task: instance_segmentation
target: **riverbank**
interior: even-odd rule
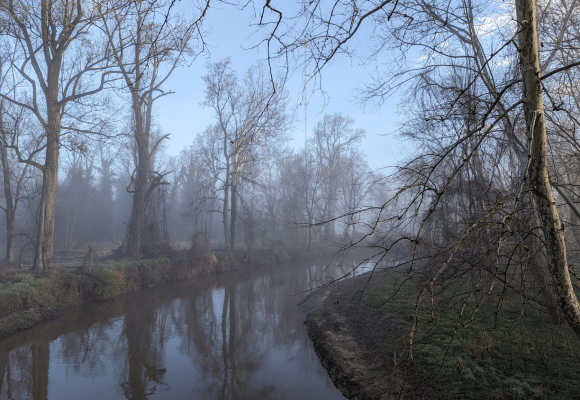
[[[112,260],[100,261],[80,266],[66,266],[56,267],[48,271],[37,273],[26,271],[16,271],[0,274],[0,339],[58,316],[64,311],[85,303],[104,301],[123,293],[166,283],[175,282],[207,275],[255,267],[279,264],[288,261],[315,259],[332,254],[331,249],[318,249],[311,251],[305,251],[301,249],[255,249],[252,257],[244,251],[226,252],[214,252],[210,259],[204,260],[189,257],[186,252],[174,252],[165,258],[135,261],[127,260]]]
[[[322,364],[327,370],[332,381],[345,397],[352,399],[419,399],[430,390],[423,380],[406,361],[401,362],[400,355],[405,346],[401,341],[408,329],[408,293],[403,293],[392,301],[389,314],[374,304],[382,300],[382,296],[377,297],[375,286],[376,282],[369,281],[369,274],[363,274],[314,291],[299,304],[300,310],[305,316],[305,324],[310,338]],[[382,283],[388,279],[397,280],[392,276],[384,276]],[[398,397],[402,391],[405,397]]]
[[[469,314],[477,305],[475,301],[467,303],[464,310],[460,304],[440,314],[419,316],[419,323],[421,327],[415,341],[414,362],[409,361],[408,345],[417,287],[404,275],[391,271],[379,280],[373,279],[370,283],[368,274],[341,281],[336,284],[312,292],[299,306],[305,317],[305,323],[316,352],[337,388],[349,399],[385,400],[390,399],[458,399],[465,400],[488,399],[576,399],[578,378],[580,371],[580,341],[568,325],[552,325],[548,323],[545,310],[529,305],[523,309],[520,297],[506,293],[499,312],[493,297],[481,305],[477,318],[467,329],[457,322],[462,312]]]

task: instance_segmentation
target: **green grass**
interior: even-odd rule
[[[419,318],[420,328],[413,354],[417,371],[432,385],[434,392],[428,396],[434,399],[579,399],[578,388],[580,380],[580,340],[568,325],[553,326],[548,323],[544,310],[527,304],[522,314],[522,305],[519,298],[505,300],[496,318],[496,304],[485,301],[476,315],[475,322],[465,329],[458,321],[462,303],[445,312],[445,307],[440,307],[432,321],[429,314]],[[365,295],[364,302],[377,311],[377,323],[383,318],[391,318],[397,314],[402,326],[407,329],[411,327],[414,307],[408,300],[414,301],[417,293],[410,282],[403,281],[401,275],[377,285]],[[465,308],[463,322],[469,320],[475,307],[475,301],[470,301]]]
[[[32,273],[24,273],[22,274],[18,274],[11,278],[9,282],[0,283],[0,297],[8,296],[10,295],[23,296],[33,299],[36,295],[36,288],[45,282],[46,278]]]
[[[375,309],[384,307],[383,311],[384,319],[396,313],[402,306],[405,311],[411,311],[411,305],[409,298],[413,293],[413,283],[407,279],[407,275],[398,274],[391,277],[382,279],[365,291],[363,299],[364,303],[369,307]]]
[[[399,338],[404,331],[410,329],[412,318],[412,303],[414,296],[413,283],[407,279],[406,275],[396,275],[389,278],[385,278],[372,285],[365,291],[362,299],[364,304],[367,317],[372,321],[372,326],[368,329],[373,329],[378,338],[386,342],[398,341],[393,344],[393,350],[400,354],[403,350],[405,346],[404,341]],[[401,329],[393,330],[393,319]]]
[[[92,265],[92,271],[109,270],[116,271],[120,271],[132,266],[137,265],[141,262],[138,261],[126,260],[108,260],[110,261],[97,262]]]
[[[0,336],[4,336],[32,326],[38,321],[31,316],[22,312],[11,315],[8,322],[4,324],[0,325]]]
[[[527,305],[522,316],[520,299],[504,300],[503,307],[496,320],[494,313],[496,309],[494,304],[485,303],[479,311],[474,324],[466,328],[458,324],[459,307],[454,308],[446,315],[440,315],[420,329],[415,357],[419,371],[428,376],[434,376],[433,385],[440,394],[439,398],[477,399],[488,398],[522,399],[531,398],[578,399],[578,382],[580,371],[580,340],[568,325],[553,326],[549,324],[543,310]],[[474,301],[466,307],[473,310]],[[423,324],[428,322],[427,318],[422,318]]]

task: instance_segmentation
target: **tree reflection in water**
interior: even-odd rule
[[[188,399],[192,398],[223,399],[343,399],[332,385],[314,353],[296,305],[301,299],[296,293],[310,288],[315,279],[325,278],[326,264],[316,265],[292,265],[241,271],[158,287],[121,296],[111,301],[79,307],[42,326],[0,342],[0,399],[123,399]]]
[[[168,369],[161,367],[164,363],[164,352],[166,321],[167,316],[163,307],[156,309],[141,301],[125,313],[124,331],[122,333],[127,339],[127,356],[125,360],[128,365],[128,371],[121,374],[128,379],[120,384],[127,399],[136,400],[145,398],[156,393],[159,385],[164,385],[162,380]]]

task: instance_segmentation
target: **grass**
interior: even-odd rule
[[[428,376],[435,375],[433,386],[441,395],[437,398],[480,399],[484,398],[513,399],[540,398],[578,399],[578,378],[580,371],[580,340],[568,325],[556,326],[549,324],[543,310],[527,305],[522,312],[520,299],[504,300],[503,309],[495,319],[495,304],[484,304],[474,325],[467,328],[458,325],[459,307],[454,308],[445,316],[440,316],[424,327],[419,335],[415,357],[419,371]],[[475,305],[468,302],[468,309]]]
[[[411,312],[411,304],[409,298],[413,294],[414,284],[404,275],[399,274],[382,279],[365,292],[363,299],[366,306],[372,309],[378,309],[382,308],[381,313],[381,318],[388,318],[400,314],[400,310],[407,312]]]
[[[32,326],[39,321],[31,316],[31,315],[24,312],[19,312],[13,314],[9,316],[7,321],[0,325],[0,338],[10,334]]]
[[[372,322],[373,327],[368,328],[374,330],[377,334],[377,338],[384,342],[392,343],[392,349],[400,355],[406,346],[405,341],[400,336],[411,327],[412,315],[412,302],[414,298],[414,284],[404,275],[396,275],[388,278],[384,278],[365,291],[362,299],[367,314]],[[393,328],[393,320],[395,320],[398,329]]]
[[[428,397],[435,399],[577,399],[580,370],[580,340],[568,325],[550,325],[543,310],[527,303],[522,311],[522,304],[519,298],[505,299],[499,312],[493,302],[484,302],[477,314],[474,323],[465,328],[458,322],[462,303],[447,310],[442,306],[432,321],[431,315],[419,317],[420,328],[413,354],[417,372],[431,384],[433,391]],[[414,307],[411,303],[416,297],[416,291],[410,281],[404,281],[401,275],[378,284],[364,296],[364,303],[377,312],[377,324],[383,319],[398,316],[403,328],[409,329],[412,323]],[[468,316],[475,306],[475,301],[469,301],[463,314]]]
[[[36,294],[36,288],[44,283],[46,278],[33,273],[21,273],[23,274],[18,274],[11,278],[8,282],[0,283],[0,298],[11,295],[18,296],[24,296],[31,299],[35,298]]]

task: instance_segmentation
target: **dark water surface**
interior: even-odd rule
[[[298,263],[240,271],[157,287],[126,294],[107,302],[84,305],[68,311],[54,320],[0,341],[0,399],[185,399],[345,399],[333,385],[314,352],[296,305],[304,297],[296,293],[314,287],[325,272],[326,262]],[[327,275],[343,274],[348,268],[333,265]]]

